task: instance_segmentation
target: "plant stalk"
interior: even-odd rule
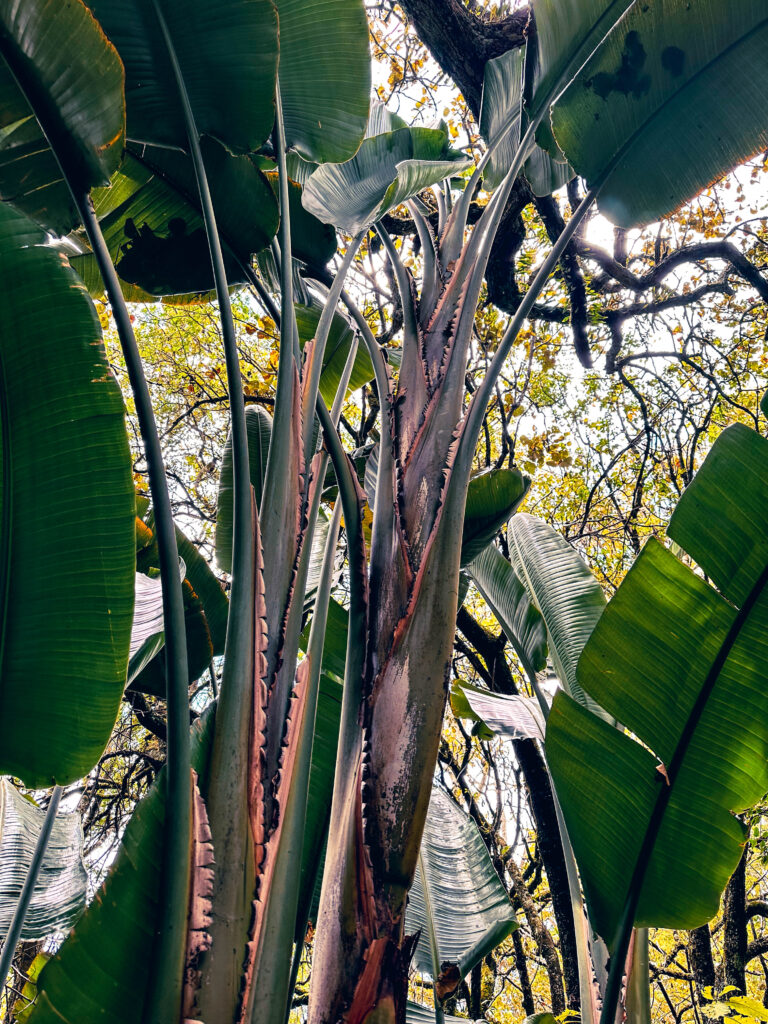
[[[167,689],[166,833],[163,851],[163,885],[167,911],[161,915],[153,958],[154,968],[150,974],[146,1007],[160,1006],[163,1012],[172,1012],[180,1005],[189,890],[192,793],[190,767],[188,674],[185,622],[177,543],[161,447],[145,375],[128,310],[117,275],[99,225],[90,196],[74,196],[110,302],[133,393],[141,436],[144,443],[159,555],[163,603]]]
[[[171,36],[158,2],[153,3],[179,94],[210,252],[221,322],[230,405],[234,484],[232,582],[224,662],[216,720],[209,800],[209,816],[218,862],[223,869],[232,864],[233,851],[222,847],[223,836],[231,835],[231,817],[244,795],[245,775],[239,765],[247,751],[247,717],[242,711],[253,700],[251,667],[253,655],[254,543],[252,528],[250,474],[242,380],[228,287],[220,241],[193,111]],[[242,883],[237,870],[220,872],[216,876],[219,921],[224,920],[226,927],[242,908]],[[178,1004],[167,997],[163,988],[155,983],[155,998],[146,1005],[148,1024],[165,1024],[179,1015]],[[242,865],[247,858],[246,852],[238,848],[237,856]],[[231,998],[234,1010],[237,992],[229,992],[225,998]],[[189,849],[187,844],[186,857],[188,871]],[[174,949],[173,964],[179,956]],[[215,770],[224,764],[228,770]]]

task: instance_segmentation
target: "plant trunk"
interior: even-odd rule
[[[708,987],[714,988],[716,982],[711,939],[709,925],[705,924],[689,932],[688,957],[691,972],[696,988],[699,1001],[702,1005],[707,1002],[703,994],[703,988]]]
[[[341,772],[336,774],[329,840],[315,946],[309,1016],[311,1024],[404,1024],[409,964],[416,937],[404,935],[404,914],[408,890],[414,878],[440,740],[456,621],[462,530],[470,467],[454,471],[463,409],[465,371],[473,319],[462,316],[466,306],[473,309],[478,296],[467,283],[473,264],[460,259],[432,311],[419,308],[410,279],[385,231],[380,233],[394,268],[404,312],[403,350],[397,390],[386,397],[380,468],[383,460],[388,472],[379,472],[369,570],[366,646],[356,746],[344,752]],[[347,678],[344,691],[353,692],[360,680]]]

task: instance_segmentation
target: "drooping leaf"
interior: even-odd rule
[[[521,134],[521,124],[525,123],[522,107],[523,71],[526,50],[517,48],[487,62],[485,66],[480,123],[481,133],[489,146],[501,138],[502,130],[507,132],[498,144],[486,167],[483,177],[484,188],[491,190],[497,188],[505,176],[517,151]],[[559,161],[535,144],[522,170],[536,195],[546,195],[563,186],[574,174],[564,158]]]
[[[441,968],[446,963],[457,965],[461,978],[518,926],[506,891],[494,868],[489,854],[475,823],[441,790],[433,787],[421,848],[419,863],[406,910],[405,930],[410,935],[421,929],[421,936],[412,961],[417,970],[434,975],[432,940],[436,944],[436,962]]]
[[[187,653],[188,680],[190,684],[198,680],[208,669],[214,656],[213,643],[209,626],[202,603],[188,580],[184,579],[182,586]],[[129,682],[132,690],[164,698],[167,693],[167,681],[165,655],[161,643],[153,657],[147,657],[143,666],[132,675],[129,667]]]
[[[328,406],[332,405],[337,391],[354,336],[354,332],[345,318],[336,312],[333,317],[323,357],[323,367],[319,388],[322,396]],[[319,305],[296,305],[296,317],[301,347],[314,337],[323,309]],[[373,379],[374,374],[373,367],[366,349],[360,345],[356,356],[348,389],[348,395]]]
[[[315,0],[310,9],[302,0],[275,0],[279,15],[279,79],[287,145],[307,160],[344,162],[354,155],[364,135],[368,118],[371,87],[371,67],[367,18],[362,0]]]
[[[87,875],[83,861],[83,834],[79,813],[57,814],[20,937],[23,941],[41,939],[53,933],[68,930],[83,911],[86,897]],[[0,778],[0,934],[6,935],[25,880],[45,818],[45,811],[23,797],[7,779]]]
[[[491,740],[494,735],[482,719],[472,708],[468,700],[463,686],[458,680],[454,680],[449,689],[449,702],[454,716],[458,719],[468,720],[474,723],[472,727],[472,735],[483,741]]]
[[[552,109],[552,125],[557,142],[577,172],[593,184],[600,184],[598,203],[603,214],[625,228],[660,219],[738,163],[768,146],[763,100],[768,82],[768,69],[764,57],[768,39],[768,18],[763,0],[741,0],[725,9],[719,0],[645,0],[631,8],[609,34]]]
[[[543,740],[545,723],[543,714],[538,702],[535,698],[519,695],[507,696],[467,684],[457,684],[456,689],[461,691],[471,716],[477,721],[482,722],[492,734],[499,734],[511,739],[532,739]],[[455,709],[452,690],[452,705]]]
[[[272,129],[274,118],[274,96],[278,57],[278,18],[272,0],[221,0],[214,5],[201,0],[158,0],[183,77],[198,130],[215,138],[234,153],[248,153],[258,149]],[[186,151],[187,139],[180,97],[166,43],[153,5],[139,0],[90,0],[88,4],[125,65],[125,88],[128,138],[133,141]]]
[[[748,807],[768,789],[768,694],[765,665],[768,652],[768,554],[765,543],[768,466],[768,442],[738,424],[720,435],[690,488],[683,494],[669,530],[676,542],[693,541],[702,570],[719,584],[720,593],[655,540],[649,540],[602,616],[579,661],[578,682],[641,742],[601,721],[561,694],[555,698],[547,729],[546,752],[575,851],[594,924],[610,944],[629,897],[639,898],[633,915],[636,925],[692,929],[715,915],[721,892],[742,854],[745,830],[732,813]],[[635,874],[642,845],[646,844],[642,872]],[[616,827],[616,822],[631,822],[631,828]]]
[[[126,676],[134,596],[135,550],[134,494],[122,396],[107,362],[95,309],[71,268],[38,228],[10,206],[0,205],[0,267],[5,292],[0,314],[0,437],[3,445],[0,460],[0,606],[4,620],[0,650],[0,772],[19,776],[29,787],[65,783],[86,775],[104,749],[116,717]]]
[[[500,468],[488,470],[473,477],[470,481],[467,493],[462,541],[461,565],[465,566],[480,554],[491,542],[499,530],[515,511],[525,497],[531,480],[517,469]]]
[[[151,296],[170,296],[211,291],[213,282],[209,251],[191,160],[182,153],[156,147],[131,145],[121,168],[113,177],[110,187],[97,190],[93,198],[101,229],[121,280],[141,290]],[[203,139],[202,149],[223,249],[228,282],[231,286],[248,281],[242,267],[249,265],[251,255],[267,246],[278,228],[277,202],[266,178],[247,157],[233,156],[213,140]],[[83,243],[84,255],[73,257],[73,264],[88,285],[101,290],[94,258]]]
[[[547,658],[547,629],[541,614],[534,604],[530,594],[510,564],[495,546],[490,545],[468,565],[467,571],[512,644],[529,674],[535,675],[545,669]]]
[[[136,971],[136,963],[146,963],[147,953],[152,947],[157,922],[163,911],[161,876],[163,829],[165,814],[164,770],[134,812],[126,828],[120,848],[103,884],[73,931],[41,973],[38,982],[39,996],[30,1016],[32,1024],[89,1024],[96,1021],[113,1020],[126,1024],[143,1024],[148,971]],[[191,765],[201,778],[201,789],[204,796],[213,731],[213,711],[212,707],[191,729]]]
[[[233,464],[231,430],[225,444],[219,480],[215,542],[216,561],[222,571],[232,573],[233,512]],[[272,416],[259,405],[250,405],[245,408],[251,486],[254,490],[256,507],[260,507],[272,428]]]
[[[447,131],[442,127],[436,129],[403,127],[365,139],[352,160],[342,164],[326,164],[319,167],[310,177],[304,189],[302,200],[304,207],[325,223],[331,223],[353,235],[373,224],[391,209],[424,189],[468,168],[472,164],[463,154],[449,147]]]
[[[406,1006],[406,1024],[434,1024],[435,1020],[435,1010],[431,1007],[422,1005],[409,1000]],[[445,1024],[460,1024],[460,1022],[466,1022],[466,1018],[461,1018],[444,1013],[442,1018]]]
[[[81,0],[56,5],[44,0],[26,0],[23,4],[5,0],[0,5],[0,150],[0,198],[10,201],[47,228],[64,235],[79,223],[79,216],[49,142],[54,144],[73,187],[84,194],[95,186],[105,184],[121,159],[125,130],[122,67],[118,56]]]
[[[131,682],[164,646],[164,622],[161,579],[136,573],[134,615],[131,633],[127,682]],[[186,570],[182,568],[182,578]]]
[[[579,657],[605,606],[605,597],[597,581],[572,547],[549,525],[527,514],[519,514],[511,519],[508,529],[508,544],[513,567],[539,609],[547,629],[549,640],[549,654],[566,692],[593,711],[600,713],[598,706],[584,691],[576,672]]]
[[[186,579],[192,592],[202,604],[215,655],[223,654],[226,635],[229,601],[220,583],[196,545],[176,526],[176,540],[180,559],[184,562],[186,569]],[[154,512],[150,509],[146,514],[146,524],[152,533],[153,542],[137,555],[137,568],[142,572],[158,568],[157,546],[154,537]]]

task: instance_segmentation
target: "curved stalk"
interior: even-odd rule
[[[251,515],[251,494],[248,450],[241,374],[229,294],[220,241],[192,107],[168,28],[157,0],[153,0],[154,9],[166,46],[172,71],[178,91],[206,229],[220,314],[229,392],[233,457],[234,498],[233,505],[233,566],[230,608],[225,648],[225,659],[216,719],[209,800],[209,816],[219,863],[233,863],[227,856],[233,852],[220,844],[222,837],[232,834],[229,826],[233,809],[244,795],[246,772],[238,770],[247,750],[248,716],[241,712],[252,698],[250,665],[252,658],[254,551]],[[164,946],[167,970],[155,970],[145,1010],[148,1024],[165,1024],[179,1015],[176,991],[182,980],[180,971],[177,982],[177,963],[183,968],[184,944],[182,940],[179,951],[173,947],[170,936]],[[221,918],[236,917],[243,903],[237,872],[217,873],[217,909]],[[185,856],[187,873],[189,869],[189,845],[187,841]],[[242,864],[247,851],[238,850]],[[175,866],[178,871],[183,862],[177,859]],[[215,770],[224,764],[228,770]]]
[[[166,835],[163,850],[163,884],[168,910],[161,917],[153,956],[154,968],[150,975],[147,1007],[160,1000],[165,1008],[179,1007],[181,998],[190,872],[189,858],[192,796],[190,766],[188,673],[184,608],[176,536],[160,442],[148,388],[129,313],[115,269],[89,196],[74,196],[110,302],[131,385],[145,453],[158,547],[163,603],[167,688]]]
[[[422,284],[419,307],[419,322],[423,325],[433,311],[437,300],[439,282],[434,239],[430,225],[418,207],[416,202],[409,200],[407,204],[415,223],[420,242],[423,262]]]
[[[12,964],[13,957],[31,901],[54,824],[62,793],[62,787],[56,786],[53,790],[43,824],[23,886],[17,902],[0,957],[0,991],[4,990],[6,980]]]
[[[371,552],[384,552],[384,548],[375,539],[380,536],[390,536],[394,517],[394,464],[389,425],[388,409],[391,398],[391,386],[383,353],[363,315],[346,292],[342,291],[341,298],[359,328],[373,365],[381,412],[381,431],[376,488],[371,539]],[[389,570],[387,565],[378,566],[373,560],[369,568],[369,586],[375,587],[383,572]]]
[[[324,352],[335,312],[344,282],[367,231],[367,228],[354,237],[348,246],[341,264],[328,291],[325,303],[316,330],[308,385],[303,392],[302,401],[304,444],[304,457],[307,462],[312,454],[312,443],[314,418],[313,412],[318,392]]]
[[[319,396],[316,409],[324,435],[324,440],[337,478],[348,544],[350,572],[350,600],[346,663],[334,789],[334,800],[342,791],[341,781],[357,761],[353,754],[359,743],[358,713],[362,699],[362,689],[365,648],[367,594],[365,576],[361,572],[365,559],[365,546],[358,504],[357,485],[336,429],[323,400]]]
[[[418,345],[418,324],[414,301],[407,272],[401,260],[393,241],[387,231],[381,224],[377,222],[375,229],[385,247],[394,271],[403,311],[403,347],[410,344]]]
[[[292,391],[295,355],[299,350],[293,296],[292,259],[287,168],[286,170],[285,136],[279,85],[279,80],[276,87],[276,120],[275,137],[277,153],[280,218],[280,253],[278,263],[281,282],[280,341],[273,428],[265,476],[260,514],[265,536],[271,535],[270,520],[274,517],[281,517],[283,507],[281,481],[284,476],[286,455],[290,448],[293,411]]]

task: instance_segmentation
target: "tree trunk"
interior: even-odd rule
[[[578,1011],[580,1005],[579,992],[578,959],[567,874],[549,775],[541,753],[532,740],[515,740],[513,746],[527,786],[531,809],[537,829],[537,843],[549,884],[560,943],[563,976],[568,1006]],[[456,621],[462,633],[484,659],[490,674],[489,685],[493,691],[514,696],[518,691],[504,656],[505,643],[496,639],[474,620],[466,609],[461,608]]]
[[[747,847],[744,852],[737,868],[727,885],[724,896],[723,915],[724,928],[723,951],[723,964],[724,984],[736,986],[742,995],[746,993],[745,969],[747,960],[746,874]]]

